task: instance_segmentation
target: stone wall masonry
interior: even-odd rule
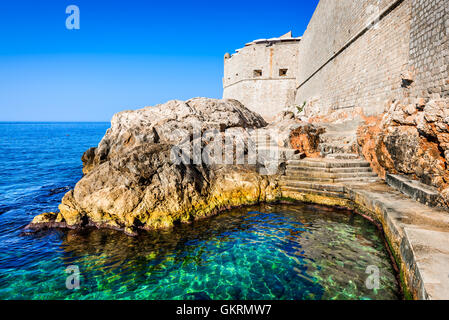
[[[300,43],[299,50],[296,104],[309,103],[307,110],[310,113],[326,114],[334,110],[360,106],[367,115],[374,115],[384,112],[385,101],[415,98],[435,99],[449,97],[449,0],[365,0],[361,1],[345,0],[321,0]],[[377,23],[370,27],[370,22]]]
[[[408,1],[396,2],[380,2],[384,5],[389,4],[398,6],[389,12],[374,26],[369,28],[347,47],[345,41],[351,41],[349,36],[340,39],[339,33],[343,30],[355,30],[359,27],[363,30],[370,22],[365,13],[368,2],[372,5],[373,1],[349,1],[353,4],[349,7],[346,0],[343,1],[349,8],[338,8],[337,1],[326,0],[322,3],[330,6],[320,4],[306,32],[300,45],[300,50],[298,88],[296,95],[296,103],[309,102],[308,112],[321,113],[326,114],[336,109],[342,109],[360,106],[367,115],[377,114],[383,112],[385,100],[405,95],[401,75],[407,72],[408,68],[410,17],[410,7]],[[323,60],[333,58],[321,67],[315,64],[314,68],[319,68],[314,74],[310,67],[315,59],[316,54],[309,52],[303,47],[308,45],[310,38],[317,39],[318,43],[324,39],[330,42],[335,38],[340,40],[335,43],[344,44],[342,49],[336,46],[321,54]],[[341,26],[329,34],[323,33],[323,27],[314,30],[316,25],[336,25]],[[381,7],[378,14],[388,9]],[[357,19],[351,17],[352,14],[360,17]],[[331,12],[336,9],[340,14]],[[375,16],[372,21],[377,21]],[[342,51],[334,56],[337,51]]]
[[[317,182],[313,185],[321,191],[314,190],[291,191],[283,189],[282,198],[304,202],[352,208],[357,212],[381,225],[386,238],[400,271],[403,288],[408,298],[423,300],[449,300],[449,280],[447,268],[449,261],[449,250],[447,246],[449,239],[449,217],[446,211],[436,208],[431,208],[406,197],[396,190],[383,183],[357,184],[325,184]]]
[[[322,66],[336,53],[342,48],[365,27],[378,16],[384,10],[392,4],[393,0],[321,0],[318,5],[300,44],[300,54],[299,61],[300,67],[298,74],[298,84],[303,82]]]
[[[224,91],[223,99],[229,98],[236,99],[251,110],[260,114],[267,120],[273,119],[280,111],[286,107],[294,104],[296,83],[294,78],[289,79],[277,80],[268,79],[252,80],[244,80],[228,87]]]
[[[414,82],[411,88],[411,96],[418,97],[443,98],[449,96],[449,23],[449,0],[413,0],[411,6],[410,54],[410,63],[413,74]]]
[[[418,98],[427,100],[449,97],[449,0],[321,0],[301,40],[275,43],[266,42],[249,44],[230,57],[225,57],[225,71],[223,80],[224,92],[223,97],[237,99],[250,109],[259,113],[269,120],[287,106],[308,104],[305,112],[309,115],[326,115],[335,110],[358,111],[360,107],[366,115],[377,115],[384,112],[388,101],[397,100],[412,103]],[[285,77],[278,76],[281,68],[289,69]],[[254,70],[262,70],[262,76],[254,76]]]

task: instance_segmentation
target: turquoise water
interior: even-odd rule
[[[165,231],[141,234],[133,239],[116,231],[91,229],[80,232],[61,230],[51,230],[28,234],[23,229],[37,213],[56,210],[62,196],[82,177],[80,156],[88,148],[97,144],[109,126],[103,123],[80,124],[0,124],[0,299],[299,299],[399,299],[398,285],[384,244],[376,228],[363,218],[348,211],[303,205],[265,205],[229,211],[221,215]],[[67,266],[77,266],[80,271],[80,288],[73,291],[66,288]],[[366,271],[370,265],[379,269],[380,280],[378,289],[367,289],[366,282],[368,275]]]

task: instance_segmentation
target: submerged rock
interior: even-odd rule
[[[233,136],[243,140],[248,139],[250,130],[266,126],[263,118],[247,109],[236,100],[218,100],[202,98],[197,98],[187,101],[170,101],[165,104],[133,111],[127,111],[115,114],[111,122],[111,126],[97,147],[87,150],[82,157],[84,177],[77,183],[74,189],[66,193],[61,202],[58,213],[45,213],[34,218],[29,227],[36,228],[57,226],[75,228],[91,225],[122,230],[129,234],[134,234],[139,229],[154,229],[171,227],[177,223],[184,223],[212,215],[221,210],[237,206],[273,200],[280,195],[275,177],[261,176],[257,170],[257,165],[247,165],[225,164],[213,152],[205,153],[212,146],[223,146],[226,130],[231,131]],[[194,160],[176,157],[181,149],[196,143],[200,146],[199,162],[195,151],[185,153]],[[204,140],[204,134],[208,133],[209,139]],[[249,148],[245,148],[246,155]]]

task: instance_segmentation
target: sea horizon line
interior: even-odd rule
[[[70,124],[81,123],[110,123],[110,121],[0,121],[0,124],[62,124],[66,123]]]

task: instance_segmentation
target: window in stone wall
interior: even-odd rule
[[[258,69],[253,71],[253,76],[256,77],[261,77],[262,75],[262,70]]]
[[[287,76],[288,69],[279,69],[279,76],[283,77]]]

